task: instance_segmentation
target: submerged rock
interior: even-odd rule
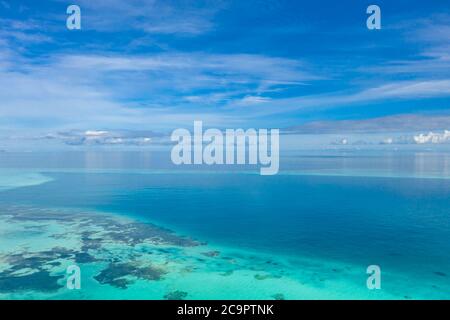
[[[272,299],[273,298],[276,300],[285,300],[285,296],[281,293],[277,293],[277,294],[272,295]]]
[[[136,222],[129,219],[121,219],[114,216],[97,212],[83,212],[68,210],[57,210],[38,208],[16,207],[6,211],[12,221],[31,221],[35,222],[52,221],[57,221],[58,223],[77,226],[79,228],[88,229],[93,226],[103,228],[102,232],[98,233],[99,237],[93,237],[97,233],[92,231],[82,231],[81,234],[83,245],[82,252],[91,249],[99,249],[104,241],[109,240],[128,245],[134,246],[146,242],[184,247],[198,246],[203,244],[190,238],[181,236],[176,234],[170,230],[148,223]],[[55,237],[62,237],[65,235],[59,234]]]
[[[257,274],[253,277],[258,280],[263,280],[277,278],[281,278],[281,276],[276,275],[264,274],[266,275],[262,274]]]
[[[50,274],[50,272],[42,270],[29,274],[14,276],[8,271],[0,273],[0,292],[5,293],[28,291],[32,290],[35,291],[40,291],[47,292],[56,291],[64,286],[59,284],[57,282],[65,276],[59,275],[55,276]]]
[[[98,259],[86,252],[79,252],[75,254],[75,259],[76,263],[90,263],[99,261],[99,259]]]
[[[163,275],[166,274],[166,271],[158,267],[150,266],[139,267],[136,263],[130,262],[132,263],[110,263],[107,268],[101,271],[98,275],[93,278],[102,284],[108,284],[117,287],[126,289],[129,284],[135,283],[134,282],[128,278],[133,277],[145,280],[160,280]]]
[[[204,255],[208,257],[216,257],[220,255],[220,252],[218,251],[211,251],[202,253]]]
[[[164,299],[169,300],[182,300],[186,298],[188,294],[187,292],[177,290],[166,294],[165,296],[164,294]]]

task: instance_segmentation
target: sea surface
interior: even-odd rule
[[[173,167],[162,160],[165,155],[142,152],[14,153],[0,153],[0,298],[5,299],[259,299],[450,299],[450,155],[446,153],[424,152],[333,152],[283,154],[279,175],[261,177],[255,167],[225,168]],[[66,268],[74,264],[81,268],[81,290],[68,290]],[[366,284],[370,264],[381,268],[381,289],[369,290]]]

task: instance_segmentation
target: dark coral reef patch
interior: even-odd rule
[[[125,263],[110,263],[107,268],[101,271],[98,275],[94,277],[99,283],[104,284],[108,284],[119,288],[126,289],[130,284],[134,283],[133,278],[148,280],[160,280],[166,271],[159,267],[155,267],[151,265],[141,266],[136,263],[132,262],[127,262]]]
[[[187,292],[177,290],[177,291],[170,292],[165,295],[164,294],[164,299],[169,300],[182,300],[186,298],[188,294]]]
[[[3,221],[24,225],[24,230],[28,232],[39,232],[45,235],[52,223],[57,225],[65,231],[46,235],[50,242],[55,244],[54,248],[38,251],[30,251],[24,248],[23,251],[0,254],[0,259],[7,264],[0,272],[0,292],[8,293],[28,290],[45,291],[54,291],[63,287],[61,279],[65,276],[64,269],[65,265],[76,264],[102,263],[106,261],[110,264],[94,277],[99,283],[111,285],[120,288],[126,288],[137,279],[152,281],[159,280],[167,271],[154,265],[137,263],[136,259],[141,255],[135,246],[143,244],[155,252],[159,250],[165,250],[172,253],[184,247],[197,246],[201,244],[193,239],[177,235],[169,230],[147,223],[143,223],[96,212],[88,212],[64,209],[50,209],[22,206],[3,207],[0,215]],[[125,256],[114,251],[117,246],[130,247],[129,253]],[[67,247],[62,247],[61,243],[70,243]],[[66,238],[75,241],[66,242]]]
[[[60,265],[59,259],[65,259],[72,258],[76,252],[59,247],[52,248],[54,249],[34,253],[24,252],[4,255],[3,259],[10,267],[0,273],[0,291],[5,293],[12,292],[34,290],[47,292],[51,291],[55,291],[64,286],[58,283],[65,276],[61,275],[53,275],[46,269]]]

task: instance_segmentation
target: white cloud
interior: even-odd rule
[[[41,32],[44,26],[43,24],[33,20],[23,20],[23,21],[8,19],[0,19],[0,37],[4,42],[10,46],[14,46],[16,49],[21,47],[25,45],[34,44],[44,43],[53,41],[51,37]]]
[[[269,102],[273,99],[267,98],[269,97],[253,96],[246,96],[239,102],[243,105],[249,105],[265,103]]]
[[[418,41],[436,44],[447,44],[450,39],[450,15],[448,13],[435,15],[431,17],[420,20],[416,20],[413,26],[408,33],[410,41]]]
[[[414,142],[417,144],[438,144],[449,143],[450,141],[450,130],[446,130],[442,133],[437,133],[429,132],[428,134],[424,134],[422,133],[413,137]]]
[[[392,28],[403,31],[407,42],[415,44],[417,52],[410,54],[403,59],[384,61],[378,63],[372,66],[365,66],[357,70],[374,74],[378,74],[382,73],[387,75],[408,76],[414,75],[423,77],[425,76],[429,79],[449,76],[450,64],[450,15],[446,14],[437,14],[424,18],[417,18],[413,20],[402,21]]]
[[[240,100],[243,95],[250,97],[247,102],[262,102],[267,100],[258,95],[261,84],[270,81],[274,86],[300,79],[313,79],[314,77],[303,70],[303,65],[295,60],[257,55],[225,55],[200,53],[180,54],[161,54],[141,56],[61,55],[31,60],[14,52],[8,51],[8,47],[0,51],[0,125],[14,123],[27,125],[32,121],[33,127],[74,128],[83,128],[95,126],[107,126],[127,128],[148,125],[172,127],[196,120],[200,117],[211,125],[221,125],[243,121],[242,115],[236,116],[230,113],[226,114],[215,108],[205,109],[210,105],[216,107],[227,101]],[[199,90],[198,96],[192,96],[192,90]],[[271,87],[265,84],[267,91]]]
[[[450,95],[450,79],[445,79],[441,80],[430,80],[408,81],[402,81],[395,83],[386,84],[375,88],[365,90],[357,94],[348,97],[348,101],[356,100],[354,101],[375,100],[389,98],[393,98],[400,99],[446,96]]]
[[[267,116],[277,114],[287,113],[299,110],[317,109],[330,109],[342,106],[371,103],[378,101],[395,100],[409,100],[429,98],[446,97],[450,96],[450,79],[443,79],[441,80],[432,80],[402,81],[392,82],[367,89],[361,90],[355,93],[341,92],[337,92],[325,94],[273,100],[269,103],[260,105],[253,109],[247,108],[247,110],[252,111],[254,116]],[[237,102],[231,102],[229,108],[238,108],[243,106]]]
[[[349,140],[346,138],[342,138],[336,141],[331,142],[332,145],[337,145],[344,146],[349,144]]]
[[[306,67],[299,61],[292,59],[273,57],[261,55],[241,54],[207,54],[199,52],[192,53],[167,53],[143,56],[74,55],[57,57],[57,65],[75,71],[95,70],[96,75],[105,72],[152,72],[164,75],[173,85],[184,83],[188,87],[196,86],[213,85],[223,87],[230,84],[252,84],[263,85],[267,88],[278,85],[296,85],[298,81],[315,80],[320,78],[308,72]],[[155,79],[150,78],[151,81],[157,81],[156,76]]]
[[[151,132],[118,131],[88,130],[84,132],[75,130],[71,131],[53,134],[48,134],[43,137],[39,137],[36,139],[46,139],[57,140],[67,145],[73,145],[75,146],[80,145],[129,145],[142,146],[151,144],[154,138],[161,137],[158,134]]]
[[[109,132],[107,131],[90,130],[88,130],[83,134],[87,137],[99,137],[108,135]]]
[[[189,1],[175,2],[168,0],[97,0],[93,1],[89,0],[78,0],[77,3],[82,9],[83,19],[83,29],[109,32],[131,30],[143,31],[150,34],[175,34],[196,35],[211,31],[214,27],[213,20],[217,12],[224,7],[224,2],[219,0],[215,1],[211,0]]]
[[[432,145],[450,144],[450,130],[445,130],[442,132],[437,132],[419,133],[415,134],[413,133],[394,136],[383,139],[379,144],[388,145],[427,145],[434,144]]]
[[[443,130],[450,127],[450,115],[431,115],[409,114],[396,115],[372,118],[365,119],[345,120],[338,120],[316,121],[308,122],[301,125],[291,127],[286,129],[287,133],[317,134],[330,133],[367,133],[400,132],[419,132],[425,130]]]

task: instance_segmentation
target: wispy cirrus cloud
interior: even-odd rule
[[[431,43],[435,45],[447,44],[450,39],[450,14],[446,13],[440,13],[438,14],[434,14],[433,16],[420,19],[416,19],[415,21],[411,21],[412,26],[407,34],[410,41],[417,41]]]
[[[311,81],[317,77],[305,71],[302,63],[295,60],[260,55],[191,53],[142,55],[138,56],[93,55],[81,55],[63,54],[31,60],[17,53],[10,56],[5,56],[3,69],[0,63],[0,99],[2,103],[0,110],[4,123],[13,118],[16,122],[28,123],[32,119],[36,126],[47,125],[50,121],[57,125],[88,126],[93,123],[118,124],[125,126],[150,124],[156,121],[159,125],[174,126],[184,121],[193,121],[199,116],[214,123],[240,121],[240,117],[230,114],[224,114],[214,108],[204,109],[212,104],[217,106],[224,102],[244,96],[250,101],[259,102],[258,95],[273,87],[297,85],[297,81]]]
[[[118,0],[98,0],[94,1],[86,0],[80,0],[76,2],[83,9],[83,27],[87,30],[94,30],[104,32],[112,32],[130,30],[136,30],[142,32],[151,34],[182,35],[196,35],[205,33],[211,31],[214,27],[213,19],[216,13],[224,7],[225,1],[215,0],[187,1],[179,2],[168,0],[130,0],[126,1]]]
[[[392,28],[396,29],[403,33],[409,45],[413,44],[419,48],[416,54],[411,54],[402,59],[388,59],[379,63],[375,66],[365,66],[358,69],[363,72],[380,73],[394,75],[404,75],[436,78],[449,75],[450,65],[450,15],[441,13],[427,17],[412,19],[400,22]]]
[[[386,133],[395,132],[399,133],[403,132],[440,131],[450,129],[450,115],[427,115],[405,114],[396,115],[372,118],[351,120],[317,121],[308,122],[301,125],[290,127],[282,131],[288,134],[321,134],[344,133]]]
[[[260,116],[289,113],[300,110],[323,110],[352,105],[364,105],[370,103],[385,101],[410,101],[416,99],[424,99],[450,96],[450,79],[442,80],[429,80],[407,81],[400,81],[388,83],[354,92],[339,92],[290,98],[273,100],[269,102],[263,101],[251,109],[252,106],[248,106],[247,110],[251,110],[256,114]],[[228,106],[233,109],[242,107],[242,103],[232,103]]]
[[[94,69],[98,72],[112,72],[116,71],[131,72],[159,71],[169,74],[178,71],[183,71],[192,77],[196,74],[215,76],[226,82],[228,77],[235,81],[248,82],[254,80],[266,84],[297,84],[302,81],[320,79],[319,76],[309,73],[302,62],[294,59],[283,58],[252,54],[208,54],[200,52],[193,52],[189,53],[166,53],[143,56],[71,55],[60,57],[58,63],[74,70]]]
[[[450,96],[450,80],[399,81],[388,83],[354,92],[338,92],[289,98],[272,98],[270,94],[274,88],[286,88],[322,79],[319,75],[312,74],[303,62],[290,59],[246,54],[165,53],[144,56],[86,55],[58,55],[39,61],[26,61],[22,56],[20,66],[13,63],[11,58],[6,60],[11,64],[1,69],[0,94],[3,104],[0,113],[5,117],[36,119],[46,117],[60,119],[56,122],[79,125],[87,115],[92,121],[115,122],[125,125],[140,123],[158,114],[161,120],[182,119],[195,119],[197,115],[231,121],[243,120],[253,117],[290,113],[297,110],[322,109],[388,100],[408,100]],[[168,127],[176,123],[165,123]],[[216,109],[222,105],[224,110]]]
[[[34,20],[27,20],[21,21],[13,19],[0,19],[0,37],[4,42],[17,47],[33,44],[47,43],[53,41],[52,37],[42,32],[42,24]]]

